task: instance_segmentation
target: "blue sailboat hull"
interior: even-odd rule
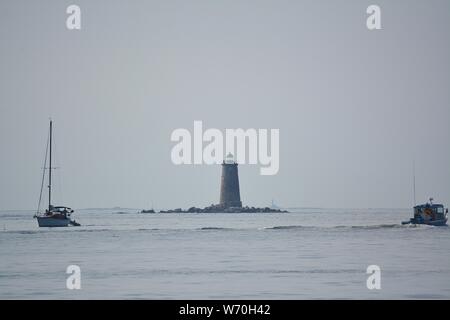
[[[63,218],[45,217],[37,217],[39,227],[66,227],[70,224],[71,220],[67,218]]]

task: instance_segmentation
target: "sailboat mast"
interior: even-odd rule
[[[416,206],[416,182],[415,165],[415,159],[413,162],[413,196],[414,206]]]
[[[50,129],[49,148],[49,187],[48,185],[49,191],[49,209],[47,210],[51,211],[51,181],[52,159],[52,120],[50,120]]]

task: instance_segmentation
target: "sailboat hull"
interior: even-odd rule
[[[43,217],[37,217],[39,227],[67,227],[70,223],[71,222],[70,219],[66,218]]]

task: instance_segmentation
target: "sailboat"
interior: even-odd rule
[[[49,138],[47,143],[46,154],[44,164],[41,186],[39,201],[37,212],[34,217],[37,219],[39,227],[66,227],[70,225],[79,226],[80,224],[75,221],[71,219],[71,214],[75,211],[70,208],[63,206],[53,206],[51,197],[52,191],[52,129],[53,125],[52,120],[50,120],[49,131]],[[48,183],[48,207],[44,212],[40,212],[40,205],[41,201],[44,182],[47,159],[47,153],[49,150]]]

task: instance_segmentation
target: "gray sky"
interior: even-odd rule
[[[31,209],[37,206],[49,115],[54,119],[56,150],[55,196],[58,203],[76,208],[121,206],[169,208],[210,205],[219,201],[220,166],[174,166],[170,159],[172,131],[177,128],[193,129],[193,120],[202,120],[205,128],[280,128],[280,172],[274,176],[259,176],[259,166],[243,165],[239,167],[243,205],[269,205],[272,198],[282,206],[352,207],[410,207],[412,203],[412,166],[416,160],[417,200],[422,202],[432,195],[437,201],[450,204],[450,85],[450,1],[419,1],[255,1],[1,1],[0,5],[0,153],[0,209]],[[82,30],[73,32],[66,29],[66,6],[78,4],[82,11]],[[370,31],[366,28],[366,7],[377,3],[382,9],[382,30]]]

